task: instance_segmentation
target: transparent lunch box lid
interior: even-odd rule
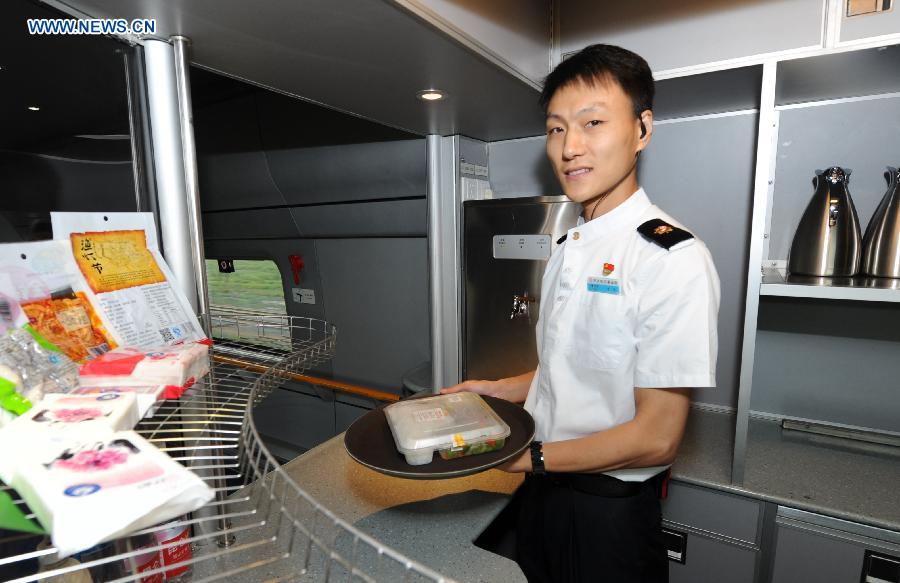
[[[491,440],[504,439],[510,435],[510,428],[480,396],[474,393],[464,392],[402,401],[386,406],[384,411],[398,450],[406,456],[408,464],[418,465],[430,462],[434,450],[456,449]]]

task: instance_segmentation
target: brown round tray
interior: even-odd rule
[[[418,479],[440,479],[460,477],[485,471],[512,459],[526,449],[533,439],[535,427],[532,417],[522,406],[498,398],[482,396],[486,403],[509,425],[511,433],[504,446],[500,450],[448,460],[444,460],[436,452],[431,463],[417,466],[409,465],[397,448],[383,410],[383,406],[369,412],[355,421],[346,431],[344,441],[346,449],[351,457],[359,463],[381,473],[398,477]]]

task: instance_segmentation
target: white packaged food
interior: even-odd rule
[[[209,372],[208,346],[204,343],[194,342],[186,344],[146,349],[130,347],[117,348],[83,365],[79,372],[81,384],[85,386],[116,386],[165,385],[164,398],[177,398],[188,388]]]
[[[125,393],[134,394],[137,403],[138,413],[141,419],[145,418],[152,417],[164,399],[164,394],[167,388],[165,385],[145,385],[143,386],[80,386],[71,391],[71,394],[83,395],[123,394]]]
[[[22,465],[11,484],[49,532],[61,558],[105,541],[173,518],[195,510],[213,498],[213,492],[202,480],[134,432],[128,431],[75,438],[45,450]]]
[[[26,459],[49,448],[53,449],[59,444],[84,435],[94,435],[132,429],[139,420],[135,394],[73,395],[49,394],[27,411],[3,428],[0,432],[0,480],[10,483]]]
[[[466,392],[458,393],[403,401],[386,406],[384,411],[398,450],[403,454],[410,465],[422,465],[432,462],[433,452],[438,451],[445,460],[502,449],[511,429],[478,394]]]

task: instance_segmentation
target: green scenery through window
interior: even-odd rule
[[[234,273],[220,273],[217,260],[206,259],[206,265],[210,304],[214,306],[227,306],[242,309],[286,315],[286,306],[283,289],[281,275],[274,261],[270,260],[234,260]]]

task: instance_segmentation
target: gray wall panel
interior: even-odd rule
[[[900,401],[897,397],[897,379],[900,375],[900,305],[865,302],[843,302],[794,298],[766,298],[761,302],[754,369],[751,410],[782,415],[900,432]]]
[[[710,249],[721,283],[721,298],[718,329],[719,347],[716,389],[694,389],[694,401],[736,407],[740,361],[752,199],[757,126],[757,115],[738,116],[659,125],[655,127],[651,144],[642,156],[639,168],[640,181],[654,202],[694,232]]]
[[[491,186],[496,198],[507,198],[552,195],[563,195],[561,187],[554,174],[545,152],[545,137],[543,135],[530,138],[489,143],[489,170]]]
[[[424,139],[283,150],[268,150],[267,154],[272,176],[289,204],[344,201],[391,197],[420,196],[424,195],[426,165]]]
[[[298,237],[299,233],[288,209],[261,209],[257,210],[241,210],[211,213],[202,213],[204,238],[208,240],[215,239],[233,239],[266,238],[276,239]]]
[[[462,136],[459,137],[459,150],[460,158],[468,163],[487,166],[489,160],[487,143]]]
[[[252,94],[195,108],[195,127],[198,157],[197,161],[202,209],[214,210],[277,205],[285,202],[272,181],[260,140],[255,103]]]
[[[335,378],[380,389],[399,392],[402,374],[407,370],[430,358],[428,295],[427,243],[425,238],[400,238],[396,239],[347,239],[319,240],[316,245],[326,305],[326,317],[339,327],[338,351],[333,363]]]
[[[657,0],[634,0],[627,2],[605,3],[601,11],[594,0],[566,0],[562,6],[560,17],[561,51],[565,54],[595,42],[615,44],[634,50],[646,58],[654,71],[658,71],[795,48],[818,45],[821,40],[823,2],[819,0],[783,0],[734,2],[726,0],[685,0],[677,2],[661,2]]]
[[[292,215],[303,237],[412,236],[425,236],[427,224],[427,204],[425,198],[411,200],[300,207],[281,211]]]
[[[849,184],[849,189],[859,216],[860,226],[863,231],[886,190],[886,183],[883,176],[886,166],[900,166],[900,97],[786,110],[780,114],[779,143],[768,257],[772,259],[787,259],[794,233],[804,210],[814,192],[812,181],[816,171],[836,164],[853,170]]]

